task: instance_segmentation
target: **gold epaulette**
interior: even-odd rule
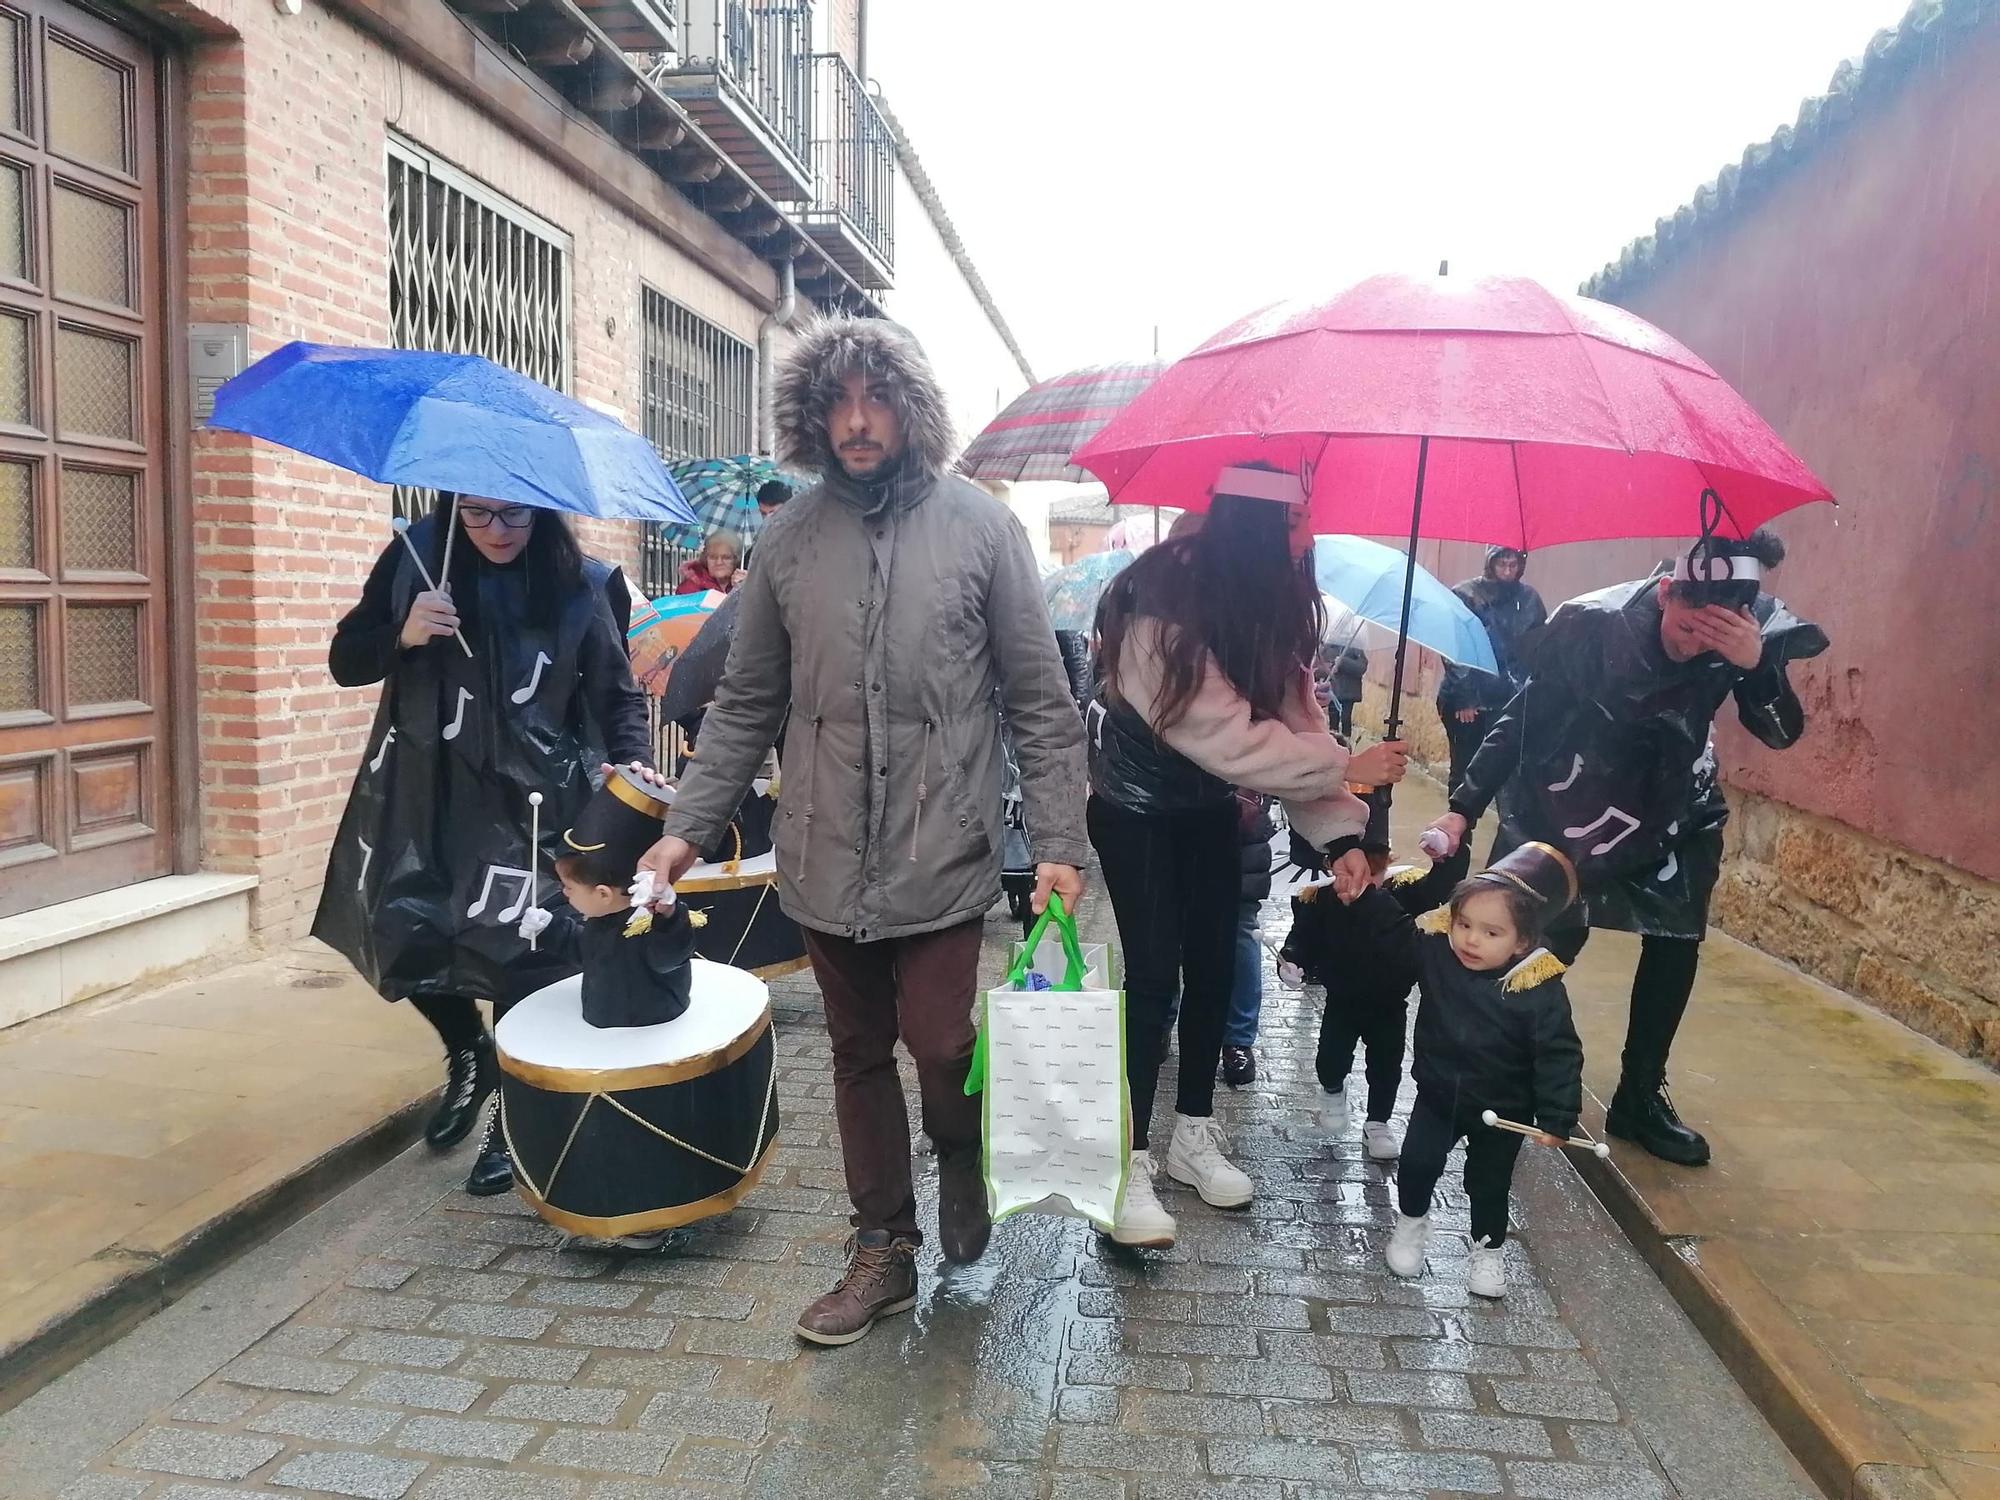
[[[708,925],[709,919],[705,911],[695,910],[689,910],[689,923],[691,928],[697,930],[704,928]]]
[[[1450,928],[1451,916],[1449,905],[1438,907],[1417,918],[1415,924],[1420,931],[1433,934],[1447,934]]]
[[[1420,882],[1427,877],[1428,872],[1412,866],[1401,869],[1390,875],[1387,884],[1399,888]]]
[[[1295,898],[1299,902],[1305,904],[1312,904],[1317,902],[1319,892],[1322,887],[1315,885],[1307,887],[1298,893]]]
[[[1523,992],[1560,976],[1566,972],[1567,966],[1551,952],[1540,950],[1511,970],[1503,984],[1503,990],[1512,993]]]
[[[629,938],[642,935],[650,930],[653,920],[653,912],[650,906],[635,909],[623,930],[622,936]]]

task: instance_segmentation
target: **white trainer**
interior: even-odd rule
[[[1153,1178],[1153,1165],[1148,1150],[1132,1152],[1124,1194],[1110,1235],[1114,1242],[1128,1247],[1164,1249],[1173,1247],[1177,1236],[1176,1220],[1160,1205]]]
[[[1468,1260],[1467,1289],[1471,1294],[1488,1299],[1503,1299],[1506,1292],[1504,1252],[1500,1246],[1487,1244],[1483,1240],[1472,1243]]]
[[[1241,1208],[1251,1203],[1254,1191],[1251,1179],[1225,1157],[1225,1138],[1219,1123],[1211,1117],[1189,1117],[1177,1115],[1167,1161],[1168,1174],[1181,1183],[1193,1187],[1205,1202],[1217,1208]]]
[[[1400,1154],[1400,1138],[1395,1126],[1389,1122],[1366,1120],[1362,1132],[1367,1156],[1374,1161],[1383,1162],[1396,1160]]]
[[[1398,1212],[1395,1226],[1387,1246],[1385,1258],[1389,1269],[1400,1278],[1417,1278],[1423,1273],[1428,1229],[1428,1216],[1408,1217]]]
[[[1344,1138],[1350,1128],[1351,1120],[1347,1096],[1344,1088],[1337,1090],[1323,1091],[1318,1111],[1318,1123],[1320,1130],[1330,1138]]]

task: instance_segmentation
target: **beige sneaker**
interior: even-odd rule
[[[1489,1299],[1503,1299],[1506,1291],[1504,1252],[1500,1246],[1489,1246],[1483,1240],[1472,1243],[1468,1260],[1467,1289],[1473,1295]]]
[[[1254,1186],[1250,1178],[1224,1156],[1225,1136],[1218,1122],[1211,1117],[1185,1117],[1177,1114],[1167,1162],[1168,1174],[1177,1181],[1194,1188],[1205,1202],[1217,1208],[1242,1208],[1252,1202]]]

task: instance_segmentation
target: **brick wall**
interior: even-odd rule
[[[245,0],[213,0],[198,16],[238,34],[194,48],[190,110],[189,319],[251,325],[253,356],[291,340],[388,343],[385,143],[391,127],[571,234],[573,393],[610,404],[636,427],[640,411],[640,291],[642,280],[752,342],[760,312],[622,211],[611,209],[570,166],[553,162],[343,20],[311,5],[297,18]],[[295,937],[310,923],[325,858],[372,716],[377,692],[337,690],[325,671],[326,641],[390,534],[388,492],[311,460],[231,435],[202,433],[195,438],[193,491],[204,867],[259,875],[253,925],[268,939]],[[621,564],[636,562],[636,527],[591,521],[578,528],[586,549]]]

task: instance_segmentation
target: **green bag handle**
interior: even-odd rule
[[[1081,992],[1087,968],[1078,936],[1074,917],[1066,912],[1060,896],[1052,892],[1045,909],[1024,939],[1021,953],[1003,981],[1007,987],[1017,987],[1022,983],[1051,924],[1055,925],[1067,959],[1066,974],[1053,988],[1061,992]],[[988,1045],[985,1027],[976,1030],[975,1045],[963,1090],[966,1096],[975,1096],[983,1091],[988,1068]]]

